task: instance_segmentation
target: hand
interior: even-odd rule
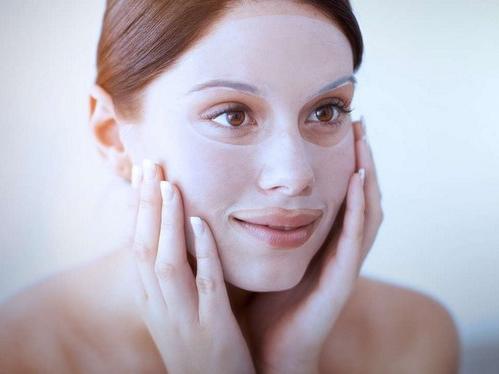
[[[365,183],[358,173],[353,174],[350,181],[345,205],[339,210],[338,217],[344,214],[343,222],[337,219],[325,243],[311,262],[303,278],[298,285],[288,291],[263,293],[255,295],[248,307],[247,318],[254,361],[259,373],[318,373],[320,355],[323,345],[355,285],[362,264],[374,240],[383,218],[380,201],[382,201],[371,151],[364,137],[365,132],[360,122],[355,122],[354,128],[357,168],[365,170]]]
[[[208,225],[200,219],[201,233],[195,237],[196,266],[197,273],[195,278],[188,262],[184,232],[184,219],[182,199],[178,189],[172,185],[172,197],[168,198],[167,182],[160,182],[163,178],[161,168],[151,162],[144,162],[143,173],[139,167],[134,167],[132,206],[137,213],[132,246],[137,271],[135,275],[137,288],[136,299],[143,318],[169,373],[255,373],[248,347],[231,309],[215,242]],[[140,192],[136,186],[141,183]]]

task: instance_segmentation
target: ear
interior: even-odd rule
[[[112,98],[105,90],[95,83],[90,89],[89,106],[89,123],[93,137],[99,153],[106,163],[109,168],[117,175],[127,180],[131,180],[131,172],[132,162],[123,145],[119,130],[120,123],[116,115]]]

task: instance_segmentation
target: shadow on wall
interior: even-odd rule
[[[474,374],[478,373],[483,374],[497,374],[499,371],[499,340],[492,340],[490,341],[478,342],[465,348],[463,354],[463,358],[461,374]]]

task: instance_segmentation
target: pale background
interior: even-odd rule
[[[450,310],[458,325],[464,348],[462,373],[496,372],[499,360],[499,322],[499,144],[497,112],[499,105],[499,47],[499,1],[465,1],[356,0],[354,5],[366,42],[365,61],[359,73],[354,116],[365,115],[370,140],[375,154],[383,196],[385,219],[363,273],[417,289],[434,297]],[[87,123],[88,107],[87,93],[94,77],[94,58],[104,4],[102,0],[77,0],[26,1],[2,0],[0,4],[0,109],[2,113],[0,184],[0,300],[58,270],[92,259],[108,250],[118,231],[112,221],[121,214],[123,186],[104,169],[90,140]],[[105,235],[100,241],[92,238]]]

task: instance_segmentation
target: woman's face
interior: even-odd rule
[[[352,52],[346,36],[329,19],[315,12],[312,8],[287,2],[271,2],[242,6],[235,9],[214,26],[209,33],[179,59],[177,64],[153,82],[144,93],[144,122],[135,125],[134,134],[127,145],[135,163],[145,157],[158,161],[166,174],[166,178],[178,187],[184,200],[188,244],[191,239],[188,216],[199,216],[207,222],[216,240],[226,281],[240,288],[252,291],[276,291],[291,288],[301,280],[311,259],[323,243],[345,198],[349,179],[355,168],[354,141],[349,114],[341,112],[341,106],[347,108],[352,99],[354,87],[351,78],[353,71]],[[234,220],[234,216],[244,217],[258,209],[283,208],[293,215],[297,209],[310,209],[319,214],[312,233],[305,243],[297,246],[281,245],[256,238]],[[245,83],[225,88],[226,81]],[[204,85],[215,80],[221,85]],[[333,82],[333,88],[321,90]],[[225,109],[228,113],[216,114]]]

